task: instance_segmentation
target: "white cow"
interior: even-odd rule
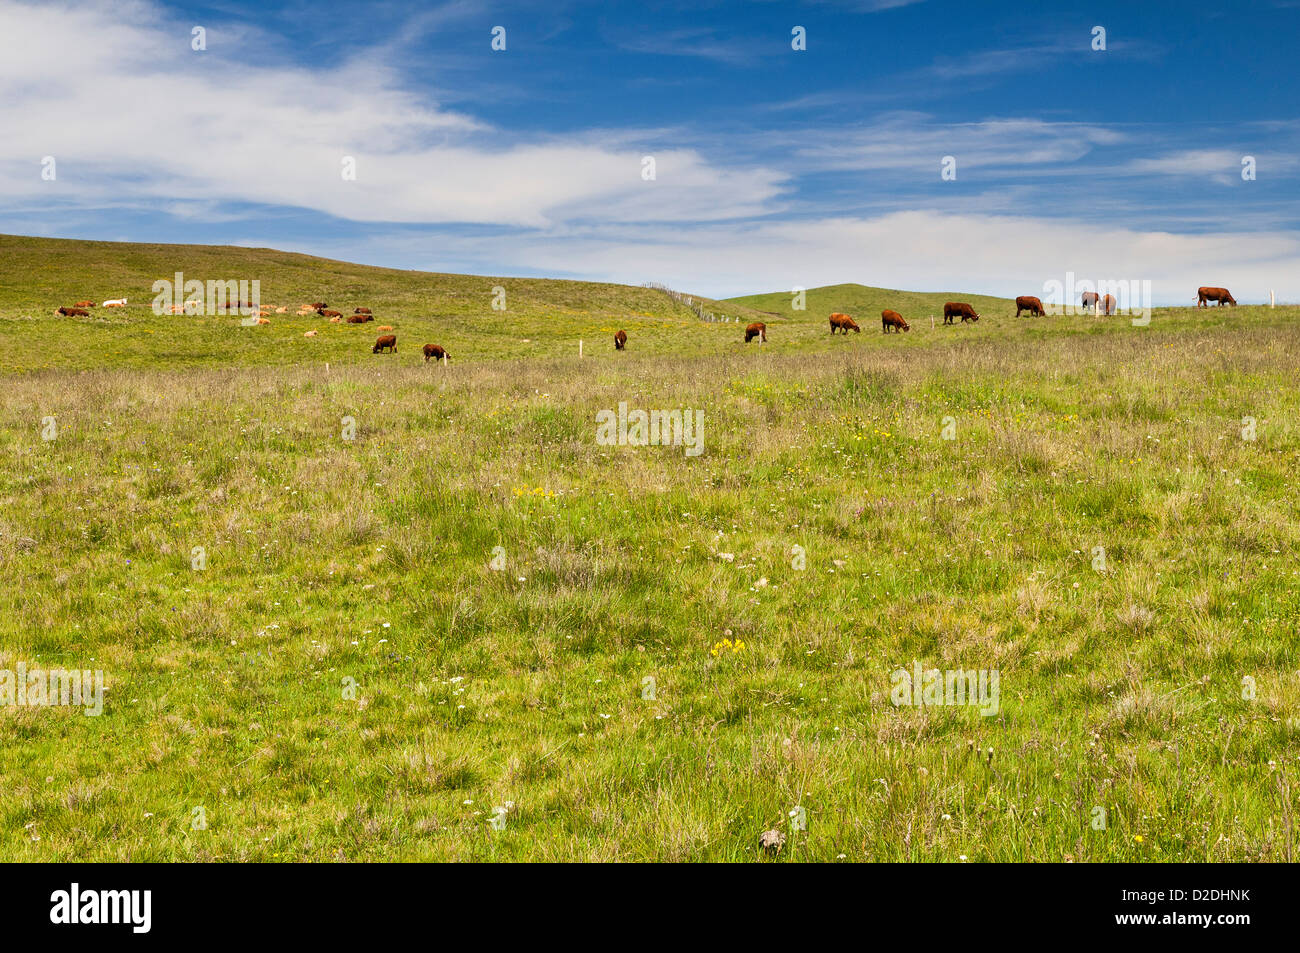
[[[125,307],[127,304],[127,298],[121,299],[113,299],[104,301],[101,307]]]

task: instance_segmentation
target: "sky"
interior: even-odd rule
[[[1198,285],[1227,285],[1241,302],[1300,302],[1300,0],[992,3],[891,0],[705,2],[225,2],[0,2],[0,232],[65,238],[271,247],[394,268],[661,284],[714,298],[847,282],[912,290],[1019,295],[1074,281],[1151,281],[1153,304],[1191,304]]]

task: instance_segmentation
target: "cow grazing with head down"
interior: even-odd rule
[[[964,302],[947,302],[944,306],[944,324],[953,324],[954,317],[960,317],[963,323],[970,321],[978,321],[980,316],[974,310],[972,306]]]
[[[614,339],[616,350],[621,350],[625,349],[627,338],[627,333],[621,329],[614,334]]]
[[[1041,301],[1038,297],[1030,296],[1021,296],[1016,298],[1016,306],[1017,308],[1016,317],[1019,317],[1022,311],[1028,311],[1032,314],[1038,316],[1045,316],[1045,311]]]
[[[423,352],[426,364],[431,358],[437,361],[445,359],[449,359],[449,355],[441,346],[434,344],[427,344],[423,346]]]
[[[765,323],[759,322],[755,322],[748,325],[745,330],[744,342],[749,343],[757,337],[761,343],[766,343],[766,327]]]
[[[1081,301],[1083,309],[1090,309],[1095,307],[1099,304],[1100,298],[1098,292],[1086,291],[1081,294]]]
[[[380,336],[372,349],[372,353],[381,353],[386,349],[394,353],[396,349],[396,335],[389,334]]]
[[[1100,299],[1099,305],[1100,313],[1104,315],[1110,315],[1115,313],[1117,301],[1114,295],[1107,294]]]
[[[882,333],[888,333],[892,327],[896,333],[910,331],[910,326],[898,312],[887,309],[882,311]]]
[[[1226,288],[1218,287],[1199,287],[1198,291],[1197,307],[1208,307],[1208,301],[1216,301],[1220,307],[1227,303],[1235,307],[1237,302]]]
[[[837,330],[842,331],[845,336],[851,330],[856,333],[860,333],[860,328],[851,316],[841,313],[832,313],[829,318],[831,334],[834,335]]]

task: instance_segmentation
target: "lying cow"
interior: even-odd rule
[[[102,306],[106,308],[113,307],[127,307],[127,298],[122,299],[113,299],[104,301]]]
[[[91,308],[95,307],[95,302],[88,300],[83,301],[79,301],[75,303],[75,307],[87,308]]]
[[[849,315],[840,313],[832,313],[829,318],[831,334],[834,335],[838,329],[846,336],[850,329],[856,333],[860,333],[860,328],[853,319]]]
[[[970,321],[978,321],[980,317],[968,303],[960,302],[947,302],[944,306],[944,324],[954,324],[953,318],[960,316],[963,323]]]
[[[882,333],[888,333],[891,327],[895,330],[895,333],[910,331],[910,326],[898,312],[887,309],[882,311]]]
[[[1016,306],[1017,308],[1016,317],[1019,317],[1022,311],[1028,311],[1032,314],[1038,316],[1045,316],[1045,311],[1041,301],[1038,297],[1030,296],[1022,296],[1016,298]]]
[[[370,314],[372,313],[371,309],[363,307],[359,307],[354,310],[354,314]]]
[[[627,339],[627,335],[625,331],[620,329],[614,334],[614,339],[616,350],[623,350],[625,347]]]
[[[311,309],[319,311],[328,307],[328,304],[325,302],[314,302],[309,305]]]
[[[1221,308],[1225,303],[1236,307],[1237,302],[1226,288],[1216,287],[1200,287],[1197,292],[1198,296],[1197,307],[1208,307],[1208,301],[1216,301]]]
[[[73,307],[59,307],[55,313],[65,316],[89,316],[89,311],[83,308]]]
[[[361,324],[373,319],[369,316],[361,315],[353,315],[346,318],[346,323]],[[331,321],[336,322],[342,318],[342,315],[336,312],[319,312],[324,316],[330,316]]]
[[[766,325],[761,322],[755,322],[750,324],[746,327],[744,340],[747,344],[757,337],[761,343],[766,343]]]
[[[380,336],[372,349],[372,353],[380,353],[386,349],[394,353],[396,349],[396,335],[389,334]]]
[[[317,314],[322,317],[332,318],[335,317],[342,317],[341,312],[325,309],[318,309]]]
[[[433,344],[427,344],[423,346],[423,352],[426,364],[431,359],[438,360],[449,359],[449,355],[441,346]]]

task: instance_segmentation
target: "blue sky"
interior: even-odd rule
[[[0,1],[0,232],[82,238],[269,246],[394,267],[662,283],[714,296],[852,281],[907,289],[1032,294],[1054,279],[1152,280],[1156,303],[1187,303],[1198,284],[1227,284],[1243,300],[1300,300],[1300,86],[1295,59],[1300,0],[1223,4],[1145,2],[1016,4],[968,2],[528,3],[39,3]],[[493,26],[505,27],[506,50],[491,49]],[[806,50],[791,49],[793,27],[806,29]],[[191,49],[193,27],[205,28],[206,50]],[[940,177],[943,156],[955,159],[955,179]],[[46,156],[56,161],[54,181],[40,177]],[[1245,156],[1253,157],[1257,177],[1242,180]],[[644,157],[655,158],[655,179],[642,178]],[[345,156],[355,161],[355,180],[340,175]],[[1105,50],[1093,50],[1096,26],[1105,28]]]

